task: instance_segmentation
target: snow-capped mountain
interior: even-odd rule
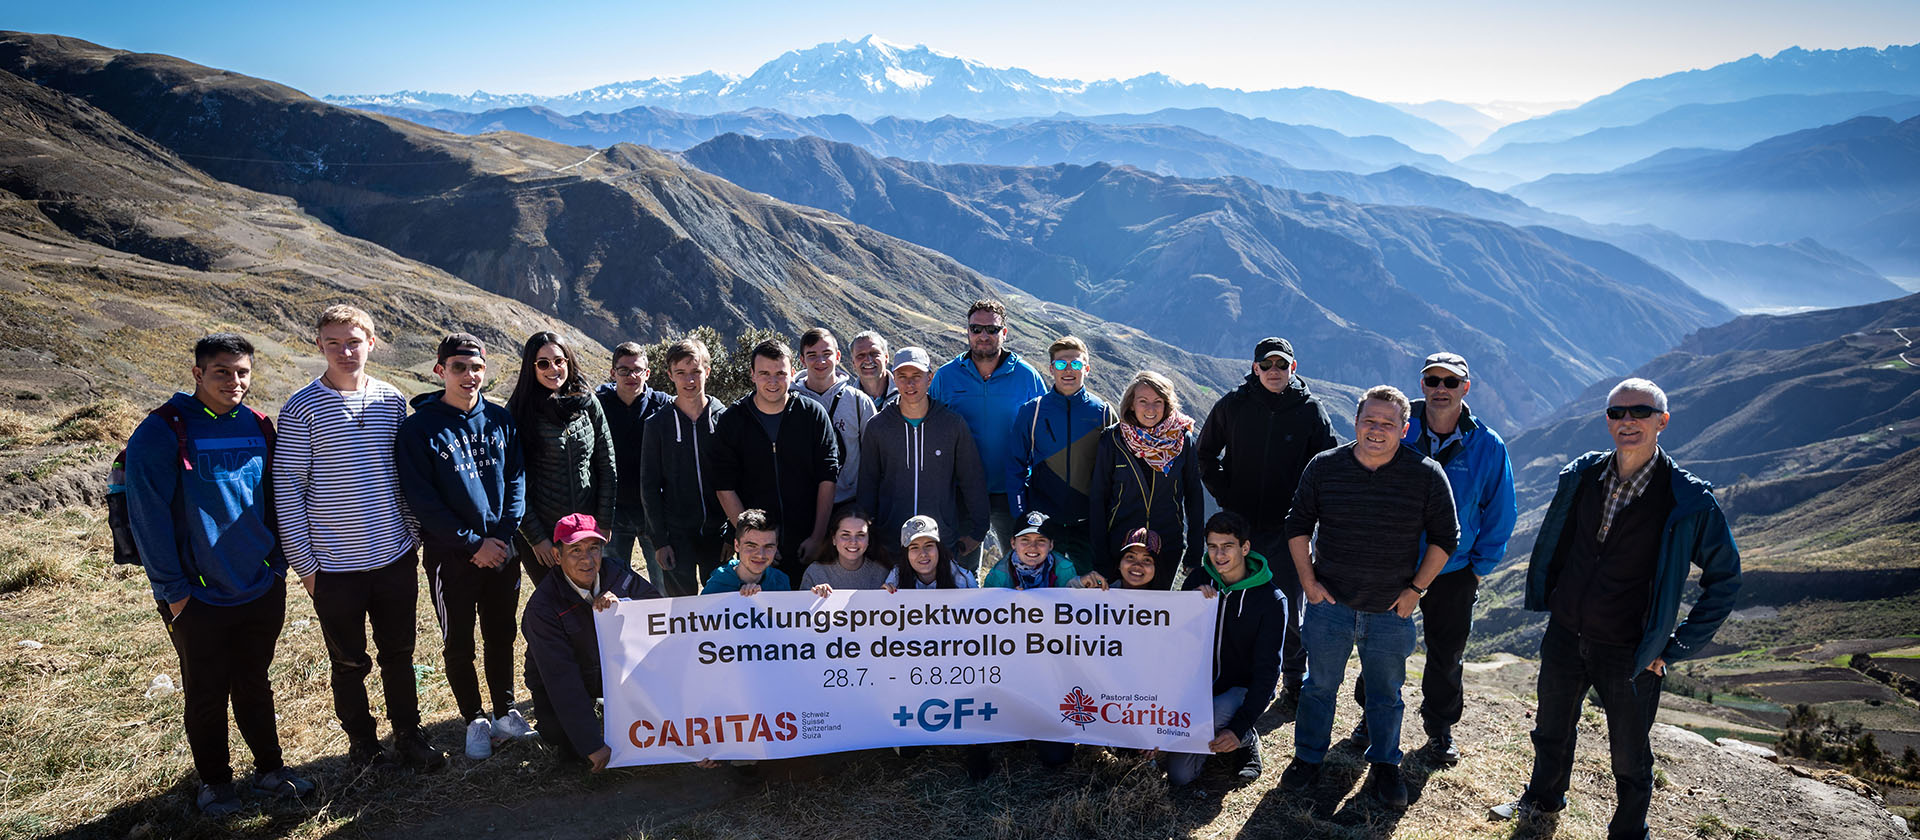
[[[1464,142],[1439,125],[1385,104],[1333,90],[1306,87],[1251,91],[1182,83],[1161,73],[1091,82],[1041,76],[1020,68],[997,68],[918,45],[905,47],[870,35],[857,41],[839,41],[787,52],[742,79],[713,72],[615,83],[556,97],[479,92],[467,95],[406,91],[392,94],[328,96],[333,104],[473,112],[536,105],[564,114],[617,110],[644,105],[700,114],[767,107],[798,115],[845,114],[868,120],[886,116],[929,118],[950,115],[989,120],[1061,113],[1091,114],[1216,107],[1255,117],[1328,128],[1352,136],[1387,135],[1424,152],[1445,154],[1461,152]]]

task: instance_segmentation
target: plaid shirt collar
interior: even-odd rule
[[[1602,480],[1602,487],[1607,493],[1597,537],[1604,542],[1614,520],[1621,511],[1642,495],[1649,485],[1655,472],[1654,466],[1664,457],[1664,451],[1657,447],[1654,456],[1631,476],[1621,477],[1618,472],[1619,462],[1617,454],[1609,459],[1609,465]]]

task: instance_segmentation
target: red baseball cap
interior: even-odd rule
[[[1142,528],[1137,528],[1128,533],[1122,552],[1137,545],[1146,549],[1149,555],[1157,556],[1162,550],[1162,541],[1157,532]]]
[[[570,545],[588,538],[597,538],[604,542],[608,542],[609,538],[599,530],[594,516],[582,513],[575,513],[561,518],[556,524],[552,541],[559,545]]]

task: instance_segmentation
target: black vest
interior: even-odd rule
[[[1644,493],[1616,515],[1604,542],[1597,538],[1607,494],[1603,479],[1610,467],[1596,468],[1594,477],[1582,479],[1556,554],[1559,559],[1549,581],[1550,620],[1594,643],[1634,646],[1640,643],[1652,599],[1655,574],[1667,519],[1675,506],[1670,469],[1664,460],[1652,466],[1655,471]]]

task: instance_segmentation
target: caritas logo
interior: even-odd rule
[[[1062,721],[1076,724],[1084,730],[1087,724],[1098,719],[1095,702],[1093,698],[1085,693],[1081,687],[1076,686],[1065,695],[1059,707],[1062,713]]]
[[[1063,697],[1059,706],[1063,721],[1075,724],[1084,730],[1087,725],[1096,721],[1114,725],[1152,727],[1163,731],[1191,729],[1191,713],[1163,707],[1157,703],[1157,696],[1130,695],[1101,695],[1099,699],[1089,696],[1080,686],[1076,686]]]
[[[638,720],[629,727],[629,740],[637,749],[658,746],[690,746],[761,741],[790,741],[798,737],[797,714],[787,711],[769,716],[763,713],[720,715],[656,721]]]

